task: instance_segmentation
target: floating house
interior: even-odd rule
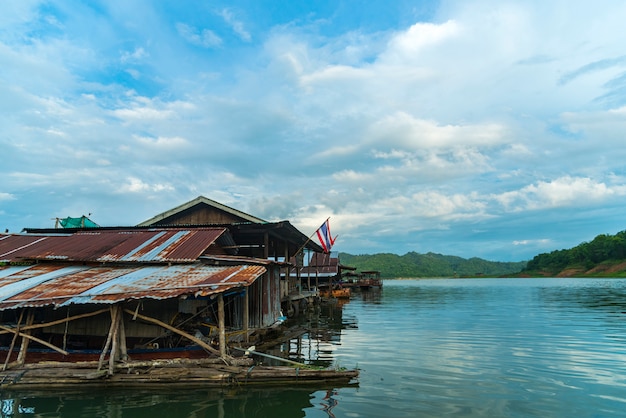
[[[135,227],[116,227],[45,229],[27,229],[21,234],[0,234],[0,387],[24,384],[45,386],[61,378],[76,383],[100,385],[171,382],[191,373],[193,382],[203,385],[233,384],[233,376],[242,376],[242,369],[235,369],[239,361],[230,347],[248,345],[255,331],[272,326],[282,320],[281,303],[292,285],[281,281],[281,270],[291,268],[287,261],[304,245],[316,250],[315,244],[286,221],[274,223],[266,222],[200,196],[195,200],[159,215]],[[288,370],[272,373],[258,369],[245,375],[249,382],[269,382],[290,377]],[[209,362],[218,360],[222,368],[193,367],[193,374],[185,362]],[[327,372],[322,379],[348,379],[355,376],[354,372],[338,373]],[[162,361],[171,369],[175,358],[179,373],[162,373]],[[291,377],[319,379],[320,374],[308,371]],[[224,372],[225,365],[231,368],[229,373]],[[51,366],[51,360],[62,366]]]

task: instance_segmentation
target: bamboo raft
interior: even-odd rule
[[[112,375],[106,370],[97,370],[97,362],[51,362],[26,364],[21,367],[0,372],[0,390],[80,388],[108,387],[112,388],[127,387],[160,387],[183,386],[187,388],[220,388],[238,386],[299,385],[327,383],[350,385],[358,376],[358,370],[324,369],[316,369],[308,367],[284,366],[266,366],[253,364],[251,358],[241,358],[226,364],[219,359],[172,359],[174,360],[123,362],[115,365],[115,371]]]
[[[4,352],[4,363],[0,369],[0,390],[16,390],[107,387],[206,387],[220,388],[237,386],[322,384],[327,383],[350,385],[358,376],[358,370],[322,369],[248,349],[234,348],[247,354],[243,357],[232,357],[226,353],[227,342],[224,327],[220,326],[218,349],[190,333],[156,319],[125,308],[121,304],[104,309],[43,323],[34,324],[34,312],[30,309],[26,314],[26,321],[22,310],[15,326],[0,325],[0,334],[12,334],[11,344]],[[103,349],[90,354],[72,352],[34,336],[32,332],[41,328],[95,316],[110,311],[111,319],[109,331]],[[127,348],[124,315],[132,319],[154,324],[195,344],[181,351],[155,350],[149,353],[156,358],[130,358],[131,350]],[[289,364],[286,366],[267,366],[255,363],[249,354],[268,357]],[[32,340],[47,349],[47,355],[27,348]],[[220,293],[218,297],[219,321],[223,325],[223,300]]]

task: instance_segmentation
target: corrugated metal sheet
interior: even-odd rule
[[[223,228],[202,228],[185,230],[178,229],[121,230],[78,232],[71,235],[0,235],[0,261],[13,262],[26,259],[35,260],[54,260],[100,262],[194,262],[227,230]]]
[[[118,267],[70,267],[48,266],[42,269],[39,265],[26,268],[5,267],[0,268],[0,310],[22,307],[38,307],[50,305],[59,306],[71,304],[110,304],[133,299],[169,299],[186,295],[195,296],[206,296],[249,285],[266,272],[264,266],[247,266],[243,265],[226,267],[210,266],[196,263],[191,264],[168,266]],[[20,279],[15,280],[14,275]]]
[[[58,277],[62,277],[85,269],[85,267],[77,266],[68,266],[70,267],[65,267],[51,271],[41,273],[27,278],[23,278],[20,280],[14,280],[9,282],[9,280],[3,281],[2,285],[0,288],[0,300],[5,300],[35,287],[40,284],[56,279]]]

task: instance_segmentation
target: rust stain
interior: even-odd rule
[[[21,307],[34,307],[50,305],[59,306],[65,304],[115,303],[127,300],[148,298],[153,299],[166,299],[184,296],[206,296],[249,285],[266,272],[265,266],[245,266],[217,267],[196,263],[191,265],[124,267],[91,267],[79,271],[68,269],[68,273],[36,284],[0,301],[0,310]],[[53,271],[60,273],[65,266],[50,266],[43,267],[35,266],[6,277],[0,283],[16,283],[27,278],[35,278]]]

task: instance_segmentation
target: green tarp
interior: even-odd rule
[[[100,226],[98,225],[85,216],[81,216],[80,218],[75,218],[69,217],[62,219],[58,220],[59,224],[64,228],[96,228]]]

